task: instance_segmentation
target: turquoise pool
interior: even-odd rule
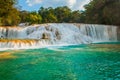
[[[102,43],[98,44],[80,45],[67,46],[57,47],[58,46],[43,48],[39,49],[23,50],[13,50],[1,51],[0,54],[0,80],[120,80],[120,43]]]

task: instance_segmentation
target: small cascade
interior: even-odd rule
[[[78,25],[80,30],[80,32],[84,33],[83,34],[88,36],[92,38],[93,42],[97,42],[97,41],[101,42],[105,42],[112,41],[110,42],[115,41],[117,41],[117,27],[115,26],[99,25],[95,25],[83,24],[82,25]]]
[[[74,44],[87,44],[97,42],[110,42],[117,41],[118,38],[116,37],[118,36],[117,33],[118,33],[117,26],[102,25],[84,24],[79,24],[73,23],[69,24],[65,23],[53,23],[49,24],[43,24],[31,26],[23,27],[0,27],[0,48],[28,48],[33,47],[31,48],[38,47],[38,48],[41,47],[48,45],[56,45],[67,44],[65,45]]]
[[[11,39],[19,37],[18,36],[18,34],[21,28],[17,27],[0,27],[0,38],[7,38]]]
[[[12,40],[8,39],[1,39],[0,42],[0,49],[24,49],[35,48],[39,48],[47,46],[50,44],[49,41],[45,40],[27,40],[23,39],[25,40],[19,39],[10,39]]]

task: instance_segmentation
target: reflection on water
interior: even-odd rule
[[[98,44],[80,45],[68,46],[64,47],[50,48],[45,48],[28,50],[10,51],[6,51],[0,52],[0,80],[120,80],[120,44],[112,44],[108,43],[110,44]]]

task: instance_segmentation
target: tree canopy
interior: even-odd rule
[[[5,26],[13,25],[17,25],[19,22],[20,21],[19,12],[15,7],[15,5],[17,1],[18,0],[1,0],[0,3],[0,25],[7,25]]]
[[[85,17],[85,22],[88,23],[104,24],[116,25],[120,25],[120,0],[92,0],[89,4],[85,5],[85,10],[86,8],[85,13],[86,16]]]
[[[18,25],[20,23],[38,24],[43,23],[64,23],[62,22],[71,23],[83,23],[100,24],[118,25],[120,25],[120,0],[91,0],[90,3],[89,3],[84,6],[85,8],[85,10],[83,11],[76,10],[76,11],[71,10],[69,7],[65,6],[55,8],[49,7],[48,8],[40,7],[41,8],[37,11],[30,11],[32,12],[26,11],[22,11],[18,10],[15,6],[16,6],[17,0],[1,0],[0,3],[0,25],[6,25],[4,26],[13,25]]]

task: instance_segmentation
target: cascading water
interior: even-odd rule
[[[101,25],[92,25],[87,24],[79,26],[80,28],[80,32],[84,33],[83,34],[91,37],[93,42],[97,42],[95,41],[99,42],[97,41],[101,42],[103,42],[107,41],[105,42],[112,41],[117,41],[117,27],[113,26]]]
[[[55,45],[68,44],[66,45],[73,44],[85,44],[97,42],[102,42],[117,41],[117,26],[101,25],[83,24],[69,24],[65,23],[57,24],[53,23],[51,24],[44,24],[31,26],[23,27],[10,27],[4,28],[6,27],[0,27],[0,39],[1,37],[0,44],[0,49],[7,48],[23,48],[28,47],[26,48],[34,47],[38,47],[38,48],[42,46],[49,45]]]

